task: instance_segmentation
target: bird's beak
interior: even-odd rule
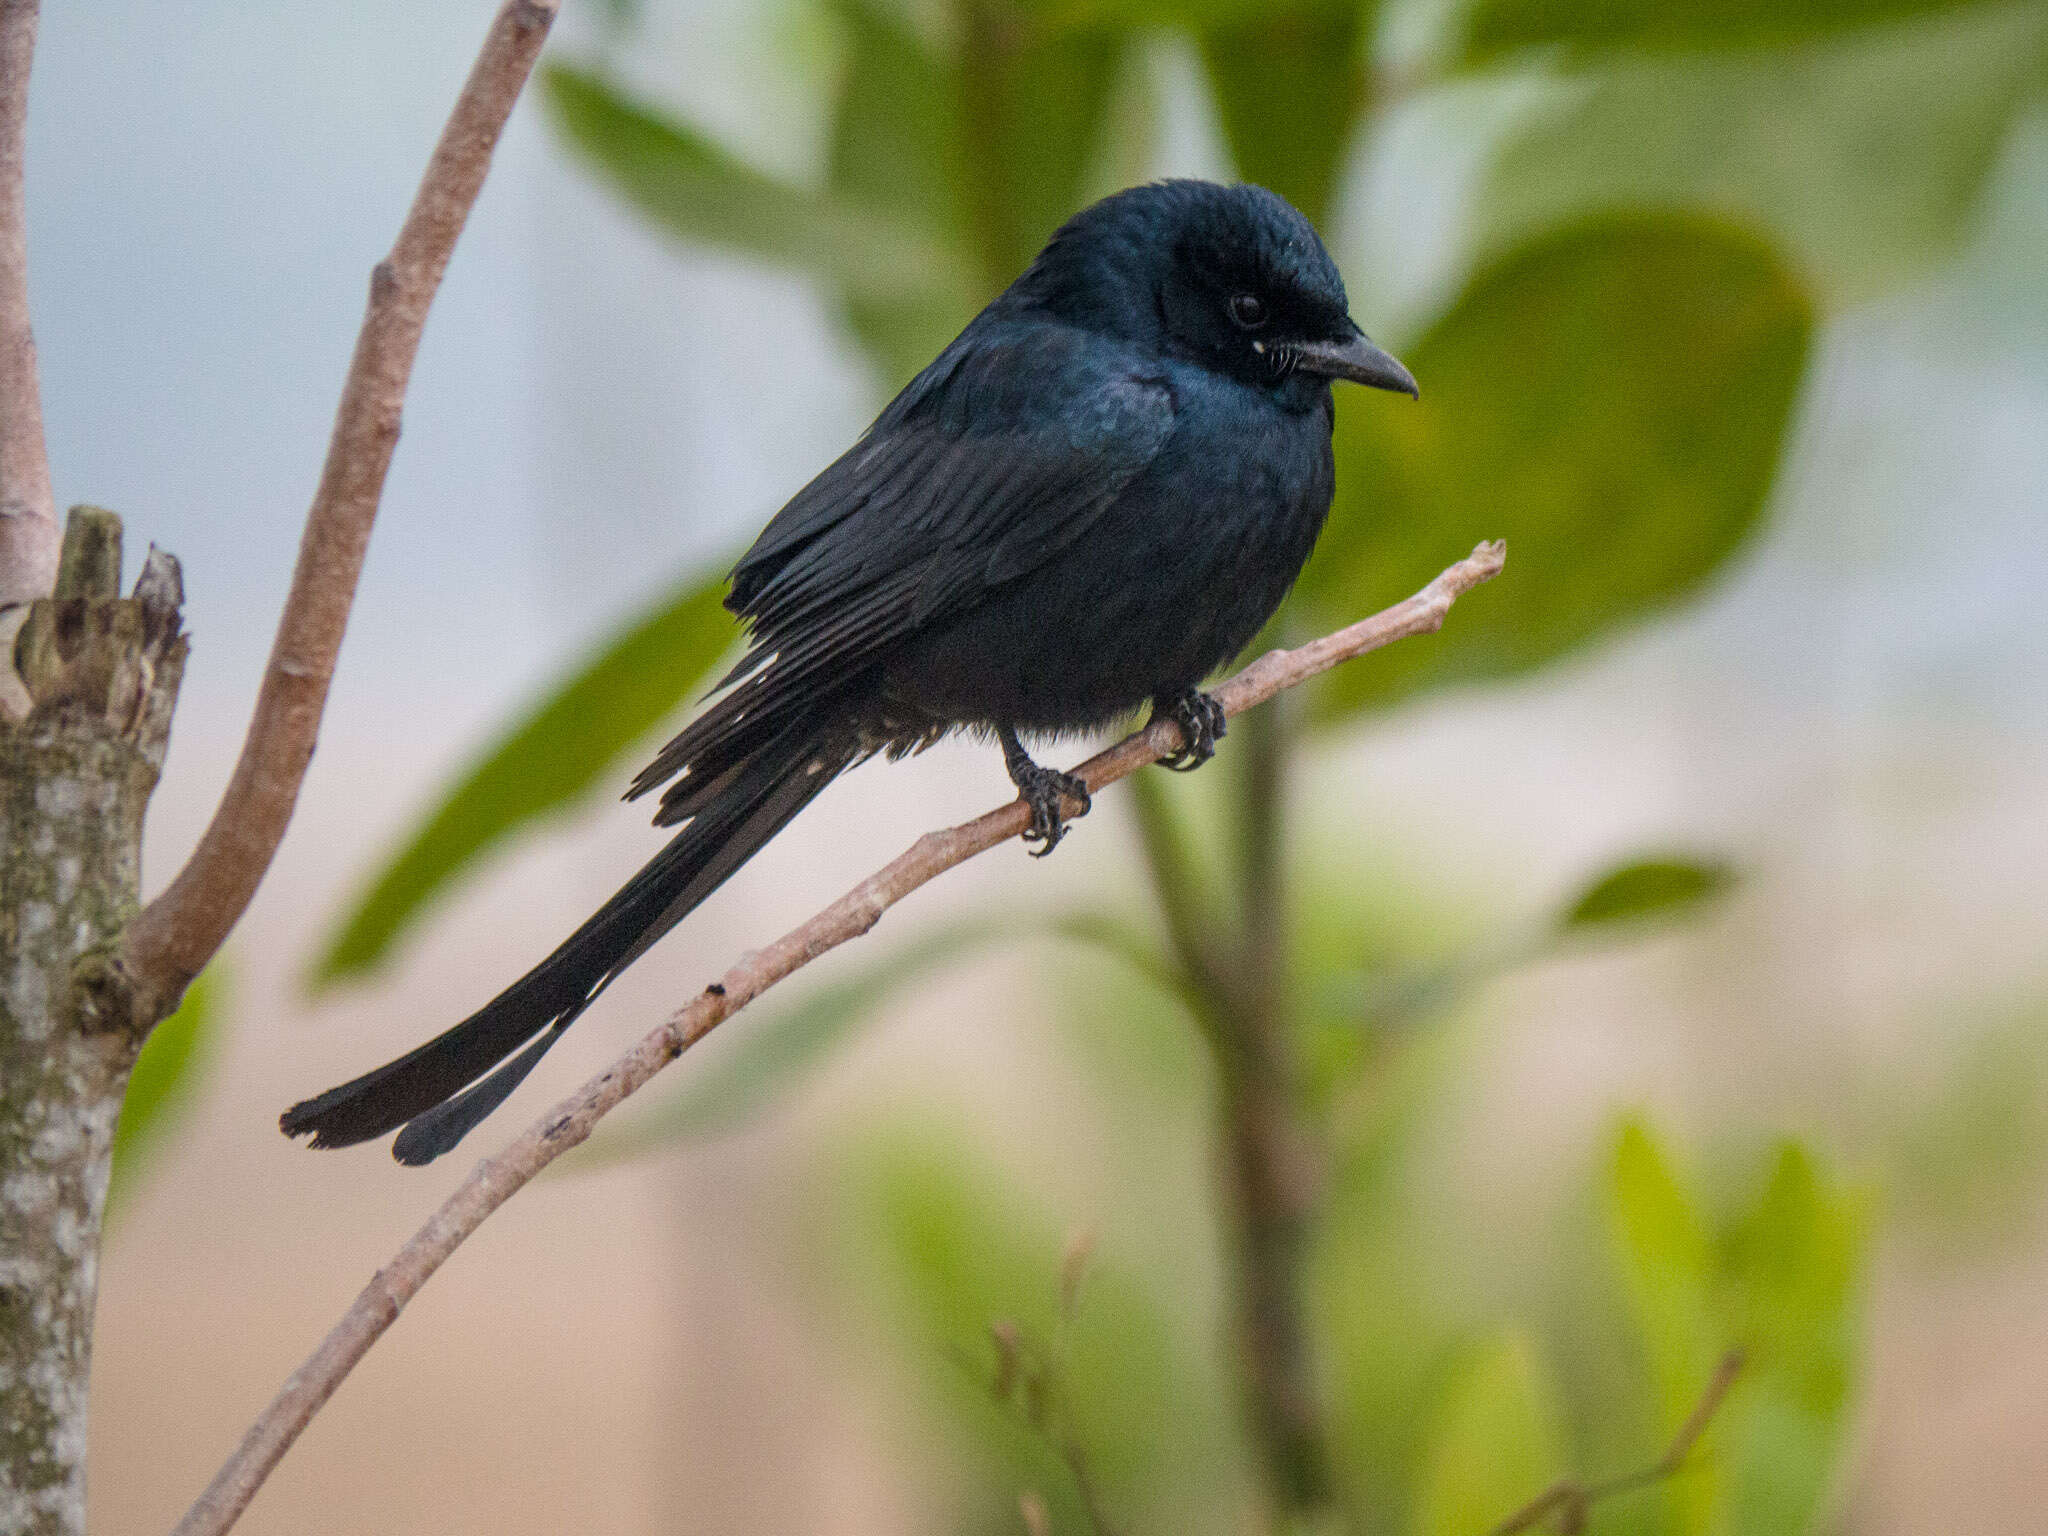
[[[1355,328],[1349,339],[1292,344],[1291,349],[1300,369],[1336,379],[1346,379],[1375,388],[1406,393],[1413,398],[1419,398],[1418,386],[1410,373],[1400,362]]]

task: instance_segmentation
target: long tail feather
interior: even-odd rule
[[[393,1151],[404,1164],[423,1164],[449,1150],[512,1092],[560,1035],[605,986],[716,889],[860,754],[851,737],[821,745],[813,730],[794,725],[757,748],[712,794],[696,801],[691,819],[661,852],[547,958],[474,1014],[424,1045],[371,1072],[291,1107],[279,1120],[287,1136],[311,1135],[313,1147],[348,1147],[406,1126]]]

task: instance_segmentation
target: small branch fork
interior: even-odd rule
[[[246,909],[284,836],[308,765],[390,462],[399,436],[404,398],[426,317],[460,232],[482,186],[496,143],[549,31],[559,0],[504,0],[438,143],[396,243],[373,271],[368,306],[344,387],[322,477],[308,513],[294,576],[240,759],[212,820],[186,866],[127,930],[123,958],[148,1022],[167,1014]],[[11,18],[17,0],[2,0]]]
[[[967,823],[923,836],[898,858],[772,944],[744,955],[722,976],[500,1152],[482,1161],[431,1218],[371,1280],[335,1328],[287,1382],[177,1528],[175,1536],[216,1536],[229,1529],[300,1432],[426,1281],[486,1218],[555,1159],[587,1139],[599,1120],[694,1044],[764,991],[825,953],[869,931],[889,908],[946,870],[1023,834],[1032,814],[1021,798]],[[1405,602],[1296,649],[1270,651],[1213,691],[1228,716],[1243,712],[1344,662],[1407,637],[1439,630],[1454,601],[1504,568],[1505,545],[1484,543]],[[1093,793],[1185,747],[1180,726],[1162,719],[1124,739],[1074,770]]]
[[[1695,1406],[1662,1455],[1653,1465],[1600,1483],[1584,1484],[1568,1480],[1557,1483],[1492,1529],[1488,1536],[1519,1536],[1550,1522],[1558,1536],[1578,1536],[1586,1527],[1592,1507],[1602,1500],[1671,1479],[1680,1472],[1736,1381],[1744,1365],[1744,1353],[1738,1349],[1726,1353]]]

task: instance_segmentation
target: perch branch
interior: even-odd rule
[[[323,472],[306,520],[296,567],[242,753],[216,812],[186,866],[126,931],[125,959],[146,1007],[160,1017],[213,955],[251,900],[285,833],[310,759],[383,487],[400,432],[403,402],[428,310],[489,167],[495,146],[556,14],[557,0],[504,0],[441,136],[392,251],[373,271],[367,309],[342,394]]]
[[[24,146],[29,82],[39,17],[38,0],[0,0],[0,712],[25,715],[30,700],[13,667],[14,640],[32,601],[53,591],[62,533],[55,516],[28,299],[25,218]]]
[[[770,946],[745,954],[719,978],[499,1153],[482,1160],[432,1217],[370,1281],[334,1329],[285,1384],[177,1528],[174,1536],[216,1536],[228,1530],[310,1419],[433,1273],[487,1217],[556,1158],[586,1140],[599,1120],[688,1048],[761,993],[826,952],[869,931],[889,908],[944,871],[1022,834],[1030,818],[1021,799],[959,826],[926,834],[891,863]],[[1347,660],[1405,638],[1438,630],[1455,599],[1503,569],[1505,545],[1484,543],[1413,596],[1387,610],[1296,649],[1269,652],[1214,690],[1226,713],[1234,716]],[[1129,736],[1076,769],[1091,791],[1098,791],[1183,746],[1179,726],[1162,719]]]
[[[1740,1349],[1725,1354],[1698,1401],[1657,1462],[1637,1471],[1591,1485],[1568,1480],[1557,1483],[1495,1527],[1489,1536],[1518,1536],[1554,1519],[1559,1536],[1576,1536],[1585,1529],[1592,1506],[1608,1498],[1670,1479],[1681,1470],[1739,1376],[1745,1361]]]

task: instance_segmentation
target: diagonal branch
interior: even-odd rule
[[[1606,1499],[1671,1479],[1680,1473],[1744,1368],[1745,1356],[1740,1348],[1725,1353],[1699,1399],[1658,1460],[1649,1466],[1600,1483],[1584,1484],[1570,1480],[1558,1482],[1496,1526],[1488,1536],[1520,1536],[1550,1521],[1560,1536],[1575,1536],[1585,1530],[1592,1507]]]
[[[221,944],[252,898],[285,833],[310,758],[388,469],[398,440],[404,396],[430,304],[489,167],[494,148],[550,28],[559,0],[504,0],[436,147],[394,248],[373,271],[368,306],[342,395],[323,473],[306,521],[294,576],[240,759],[210,825],[184,869],[126,931],[125,959],[148,1023],[165,1013]]]
[[[321,1345],[288,1380],[181,1523],[173,1536],[217,1536],[230,1528],[301,1431],[432,1274],[485,1219],[553,1160],[588,1138],[598,1121],[688,1048],[757,996],[821,955],[869,931],[889,908],[944,871],[1023,833],[1030,818],[1026,806],[1016,801],[962,825],[926,834],[890,864],[771,945],[744,955],[724,974],[502,1151],[482,1161],[413,1238],[377,1273]],[[1410,636],[1437,631],[1455,600],[1503,569],[1505,545],[1485,543],[1401,604],[1296,649],[1271,651],[1214,690],[1227,715],[1237,715],[1347,660]],[[1091,759],[1075,771],[1096,792],[1183,746],[1179,726],[1159,720]]]
[[[53,502],[27,290],[24,158],[28,90],[39,17],[38,0],[0,0],[0,713],[25,714],[29,701],[13,667],[13,641],[30,603],[53,590],[61,538]]]

